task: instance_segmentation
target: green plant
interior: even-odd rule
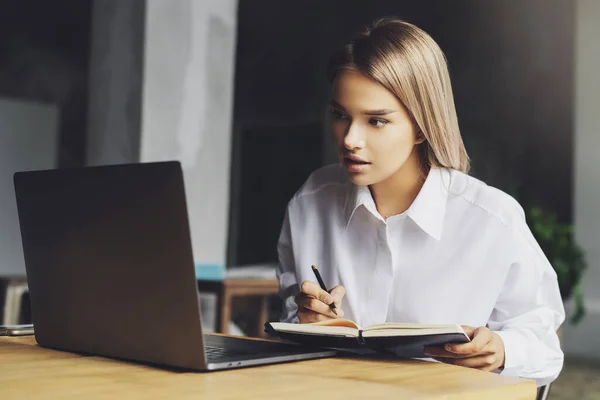
[[[560,291],[563,301],[568,300],[573,296],[575,310],[570,320],[572,324],[578,323],[585,314],[585,306],[580,282],[583,272],[587,266],[584,254],[574,238],[573,226],[559,221],[557,215],[538,207],[531,207],[526,213],[527,222],[534,236],[557,274]]]

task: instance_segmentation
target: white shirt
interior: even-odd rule
[[[522,208],[511,196],[459,171],[432,168],[418,196],[405,213],[384,219],[378,212],[368,187],[353,185],[340,165],[332,165],[316,170],[289,203],[278,244],[279,260],[278,275],[284,306],[282,321],[297,322],[294,297],[299,292],[299,284],[306,280],[316,281],[310,266],[316,264],[328,288],[343,284],[347,293],[341,305],[346,318],[354,320],[360,327],[383,322],[407,322],[487,326],[502,337],[505,347],[505,366],[501,374],[536,379],[538,386],[552,382],[562,369],[563,357],[556,331],[564,320],[564,310],[555,273],[527,226]]]

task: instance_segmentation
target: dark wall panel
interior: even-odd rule
[[[394,15],[415,23],[431,34],[445,52],[449,62],[461,130],[473,163],[472,174],[504,190],[522,194],[557,212],[563,221],[571,219],[572,159],[574,4],[563,0],[483,1],[475,0],[421,0],[321,1],[283,2],[275,0],[240,0],[234,123],[236,127],[232,191],[237,197],[232,199],[232,212],[246,215],[259,204],[269,203],[268,210],[280,217],[286,204],[280,193],[293,193],[301,177],[282,175],[271,169],[260,170],[259,175],[243,179],[261,180],[270,187],[269,191],[251,191],[240,179],[247,153],[256,158],[286,156],[281,158],[282,169],[303,159],[323,160],[324,127],[323,118],[329,91],[324,72],[328,55],[357,29],[376,18]],[[256,226],[252,231],[240,229],[241,220],[232,219],[230,232],[233,238],[229,254],[230,260],[239,263],[274,260],[274,232],[279,230],[278,224],[260,224],[264,213],[243,218],[244,224]],[[239,146],[246,141],[241,136],[250,128],[276,140],[278,144],[267,146]],[[314,133],[296,129],[286,130],[287,126],[313,126]]]

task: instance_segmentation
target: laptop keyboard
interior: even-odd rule
[[[253,359],[259,359],[307,353],[307,349],[287,344],[249,340],[241,338],[226,337],[204,334],[204,347],[206,359],[208,363],[231,362]]]

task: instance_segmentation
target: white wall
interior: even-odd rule
[[[25,271],[14,189],[13,180],[13,172],[35,169],[44,169],[55,168],[57,162],[58,122],[59,115],[57,107],[53,105],[36,103],[0,98],[0,277],[15,276],[25,276]]]
[[[584,320],[576,327],[565,326],[564,348],[567,354],[600,359],[600,176],[600,0],[578,0],[576,18],[575,69],[575,176],[574,217],[576,237],[586,253],[589,266],[583,280],[583,287],[588,313]]]
[[[213,0],[209,1],[181,0],[176,1],[148,0],[146,6],[145,48],[141,140],[141,161],[180,160],[184,171],[194,253],[197,262],[224,265],[226,260],[229,202],[231,129],[233,113],[233,88],[235,65],[235,52],[237,0]]]

